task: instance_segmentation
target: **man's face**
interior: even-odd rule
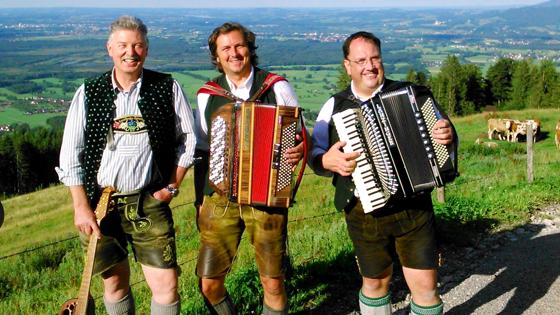
[[[135,30],[117,30],[112,35],[107,44],[108,53],[111,57],[115,66],[117,73],[139,76],[142,70],[144,62],[148,54],[148,49],[147,44],[141,33]]]
[[[246,42],[245,41],[243,35],[240,31],[235,30],[228,33],[222,34],[217,37],[216,42],[217,61],[226,75],[233,76],[248,76],[251,70],[250,52]]]
[[[348,75],[349,75],[354,83],[355,88],[362,94],[369,95],[375,91],[383,82],[384,78],[384,69],[379,48],[372,42],[364,40],[364,38],[356,38],[350,43],[348,56],[344,61],[344,65]]]

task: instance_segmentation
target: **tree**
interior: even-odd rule
[[[411,67],[407,73],[405,80],[419,85],[424,85],[424,86],[428,84],[427,76],[424,72],[420,71],[416,71],[412,68]]]
[[[492,94],[493,104],[496,104],[499,108],[503,107],[510,98],[511,88],[511,84],[513,69],[514,61],[509,58],[500,58],[494,65],[490,66],[487,72],[487,81],[490,85],[490,90]]]
[[[452,115],[461,113],[460,104],[464,98],[465,90],[464,82],[463,78],[464,76],[462,68],[457,57],[449,55],[444,61],[439,74],[430,81],[433,93],[435,97],[448,114]]]
[[[534,67],[531,60],[520,60],[522,61],[515,62],[512,76],[511,89],[511,97],[508,108],[515,109],[522,109],[527,107],[529,103],[528,101],[529,93],[535,81],[531,78],[531,74],[536,72],[531,68],[535,68]]]
[[[337,90],[343,90],[347,88],[350,84],[351,80],[350,76],[347,73],[343,63],[341,63],[341,67],[339,68],[339,72],[336,85]]]
[[[473,64],[467,64],[463,66],[463,70],[465,78],[465,94],[464,103],[461,107],[461,114],[464,115],[471,114],[479,111],[486,103],[485,87],[484,89],[485,82],[479,67]]]

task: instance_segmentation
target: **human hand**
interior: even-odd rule
[[[302,137],[300,134],[296,134],[296,142],[300,142],[299,144],[294,147],[287,149],[284,156],[286,159],[287,163],[292,164],[290,165],[294,166],[300,161],[304,154],[304,144],[302,141]]]
[[[74,213],[74,224],[77,230],[84,234],[89,235],[96,234],[97,238],[101,238],[101,232],[99,227],[97,223],[97,219],[95,214],[89,205],[84,205],[80,206],[76,206]]]
[[[172,195],[170,191],[165,188],[161,188],[163,189],[156,191],[153,193],[153,197],[158,200],[166,203],[170,203],[174,196]]]
[[[437,121],[432,130],[432,136],[435,141],[436,142],[445,145],[451,144],[453,141],[453,132],[450,124],[448,120],[444,119],[441,119]]]
[[[322,160],[323,168],[338,174],[342,176],[350,176],[354,170],[356,166],[356,159],[360,156],[360,152],[355,152],[343,153],[342,148],[347,144],[343,141],[338,141],[322,156]]]

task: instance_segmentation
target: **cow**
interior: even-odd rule
[[[554,134],[554,143],[556,143],[556,148],[559,149],[560,149],[560,119],[556,124],[556,132]]]
[[[527,134],[527,122],[525,121],[513,120],[511,124],[511,127],[509,135],[507,141],[512,142],[518,142],[519,138],[519,136],[526,136]]]
[[[511,129],[512,121],[508,119],[500,119],[492,118],[488,120],[488,139],[493,140],[495,134],[500,141],[501,140],[508,139]]]

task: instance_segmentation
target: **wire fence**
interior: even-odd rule
[[[473,177],[466,180],[457,180],[446,185],[446,188],[452,189],[460,189],[462,186],[477,182],[499,180],[507,176],[511,176],[510,172],[495,172],[486,176]],[[0,257],[0,261],[6,260],[6,259],[31,253],[56,245],[74,240],[80,237],[76,235],[71,236],[35,247],[6,255]],[[324,218],[330,216],[340,213],[338,210],[326,213],[312,216],[295,218],[288,221],[288,223],[297,223]],[[194,205],[195,200],[175,205],[171,209],[176,209],[182,207]],[[178,266],[183,266],[193,262],[197,259],[196,254],[195,256],[178,263]],[[199,232],[195,229],[190,233],[186,235],[182,235],[177,239],[187,239]],[[538,163],[534,163],[535,166],[541,166],[555,164],[560,164],[560,161],[552,161],[554,162]],[[131,288],[146,282],[143,278],[130,284]],[[102,300],[103,295],[93,297],[97,301]],[[304,175],[316,175],[312,172],[305,172]],[[242,240],[246,238],[243,236]]]
[[[467,180],[458,180],[446,184],[446,189],[454,189],[471,183],[485,181],[493,179],[501,179],[507,176],[511,176],[511,173],[499,172],[495,172],[486,176],[474,177]],[[0,261],[13,257],[30,253],[52,246],[69,241],[79,238],[77,234],[72,236],[35,247],[27,249],[0,257]],[[336,214],[339,211],[334,211],[329,213],[308,217],[292,219],[287,222],[298,222],[316,219]],[[195,200],[172,206],[172,209],[180,208],[185,206],[194,205]],[[548,163],[534,163],[538,166],[541,165],[560,164],[560,160]],[[182,236],[181,238],[187,238],[193,235],[196,231],[186,236]],[[316,175],[313,173],[306,173],[303,175]]]

